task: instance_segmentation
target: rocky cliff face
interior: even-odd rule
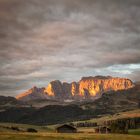
[[[134,86],[131,80],[123,78],[115,78],[108,76],[109,77],[97,76],[95,77],[85,77],[80,80],[79,85],[79,92],[80,96],[89,96],[93,97],[95,96],[99,96],[103,93],[108,91],[112,91],[113,89],[113,91],[122,90],[126,89],[131,88]]]
[[[30,89],[24,93],[22,93],[16,96],[16,99],[24,101],[35,100],[42,99],[46,99],[49,97],[45,94],[44,93],[45,88],[40,88],[34,87]]]
[[[124,78],[113,77],[107,76],[108,77],[101,76],[97,76],[95,77],[84,77],[78,82],[66,83],[62,83],[59,81],[58,80],[50,82],[48,86],[45,88],[39,88],[39,89],[35,87],[32,89],[31,89],[25,93],[21,94],[17,96],[17,99],[23,100],[45,99],[50,99],[63,100],[70,99],[75,100],[90,99],[94,99],[100,97],[104,92],[111,91],[115,91],[128,89],[133,87],[134,85],[132,81],[128,79]]]

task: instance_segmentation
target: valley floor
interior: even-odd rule
[[[139,140],[140,138],[140,136],[136,135],[128,135],[112,134],[94,134],[84,133],[70,134],[66,134],[50,133],[39,133],[35,134],[27,133],[13,133],[4,132],[0,133],[0,140]]]

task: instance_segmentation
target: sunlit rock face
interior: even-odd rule
[[[75,97],[79,95],[79,83],[73,82],[71,84],[71,93],[74,98],[75,95]]]
[[[60,81],[56,80],[57,81],[50,82],[48,86],[45,88],[45,92],[48,96],[52,96],[52,98],[57,99],[63,100],[64,99],[73,99],[77,97],[75,96],[79,96],[79,84],[75,82],[69,83],[65,83],[67,82],[61,83]]]
[[[131,88],[134,86],[132,81],[128,79],[122,78],[114,78],[109,76],[107,77],[101,76],[97,76],[95,77],[83,77],[79,82],[79,92],[80,96],[81,96],[85,97],[88,93],[88,96],[93,97],[102,95],[102,93],[109,91],[113,91],[122,90],[126,89]]]
[[[108,77],[101,76],[98,76],[94,77],[83,77],[79,82],[65,83],[67,82],[62,83],[58,80],[57,80],[50,82],[48,86],[44,88],[37,88],[35,87],[24,93],[17,96],[16,98],[19,99],[27,100],[42,99],[47,99],[64,100],[69,99],[76,100],[91,99],[95,99],[101,97],[102,94],[109,91],[125,90],[133,87],[134,85],[132,81],[128,79],[124,78],[113,77],[107,76]]]
[[[34,87],[30,89],[24,93],[22,93],[17,96],[16,95],[16,99],[24,101],[34,100],[43,99],[47,99],[48,98],[44,93],[44,89],[46,88],[40,88]]]
[[[50,84],[45,88],[45,92],[48,96],[52,96],[56,98],[57,99],[61,99],[62,98],[64,93],[63,92],[63,87],[62,83],[58,80],[50,82]]]

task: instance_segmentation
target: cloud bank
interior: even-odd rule
[[[19,93],[35,85],[38,86],[46,86],[49,81],[57,79],[69,82],[75,80],[79,80],[81,76],[100,75],[109,75],[127,77],[135,81],[140,80],[140,25],[140,0],[108,0],[104,1],[100,0],[41,0],[0,0],[0,65],[1,63],[0,72],[0,95],[10,95],[14,96]]]

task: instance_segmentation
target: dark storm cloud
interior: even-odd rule
[[[97,74],[120,76],[128,76],[134,80],[138,80],[138,69],[140,69],[140,17],[140,0],[70,0],[4,0],[0,0],[0,65],[1,63],[0,72],[0,94],[13,95],[34,85],[41,86],[46,86],[49,81],[55,79],[71,81],[73,80],[77,80],[82,76],[96,75]],[[135,68],[130,68],[131,65]]]

